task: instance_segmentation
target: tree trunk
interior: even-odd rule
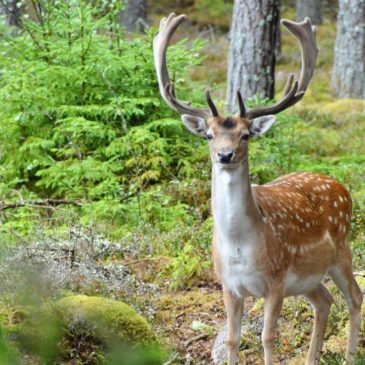
[[[335,48],[335,54],[334,67],[332,79],[332,86],[335,94],[342,98],[352,97],[353,98],[365,98],[365,0],[340,0],[340,4],[337,25],[337,32]]]
[[[236,94],[239,89],[245,99],[254,95],[258,95],[272,99],[274,96],[274,76],[276,56],[275,47],[276,49],[278,32],[277,32],[279,13],[279,0],[254,0],[250,1],[244,0],[235,0],[232,20],[227,83],[227,112],[234,112],[236,109]]]
[[[124,26],[127,32],[143,32],[146,26],[147,10],[147,0],[121,0],[122,9],[119,15],[119,21],[120,25]]]
[[[305,17],[309,17],[311,20],[312,24],[317,25],[322,24],[322,0],[296,0],[296,21],[302,22],[305,18]]]
[[[335,22],[337,18],[339,6],[338,1],[328,0],[322,0],[322,8],[323,16],[332,22]]]
[[[20,27],[21,25],[21,14],[20,7],[18,6],[20,2],[20,0],[7,0],[0,2],[5,5],[6,22],[8,24],[6,25]]]

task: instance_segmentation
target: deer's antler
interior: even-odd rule
[[[278,113],[286,109],[295,104],[303,98],[314,72],[315,64],[318,51],[316,43],[316,28],[312,26],[309,18],[305,18],[304,22],[298,23],[284,19],[280,21],[299,41],[301,50],[302,64],[299,80],[294,82],[294,75],[290,75],[287,81],[283,97],[280,101],[271,106],[246,110],[240,93],[237,94],[240,111],[240,116],[252,119],[262,116]],[[175,88],[170,80],[167,68],[166,59],[166,51],[170,41],[174,33],[181,23],[186,20],[186,15],[181,15],[177,16],[172,12],[168,17],[161,20],[159,31],[153,42],[153,49],[155,65],[159,86],[160,92],[166,103],[174,110],[179,113],[192,115],[206,119],[212,116],[218,116],[218,111],[211,98],[208,90],[206,93],[206,100],[210,109],[195,108],[191,107],[189,103],[178,100],[176,96]]]
[[[155,66],[161,95],[167,104],[175,111],[182,114],[188,114],[206,119],[213,115],[213,116],[217,116],[218,114],[217,110],[210,96],[209,91],[206,94],[206,98],[210,109],[195,108],[190,106],[189,103],[178,100],[176,96],[175,88],[170,80],[166,63],[166,51],[170,40],[176,30],[182,22],[186,20],[186,15],[181,15],[177,16],[172,12],[167,18],[163,18],[160,23],[159,33],[158,33],[153,42],[153,49]]]
[[[308,87],[310,81],[313,75],[318,51],[316,43],[316,27],[312,26],[309,18],[305,18],[303,22],[299,23],[283,19],[281,20],[281,24],[285,26],[299,41],[301,50],[302,65],[299,80],[293,83],[294,75],[290,75],[287,81],[283,97],[279,102],[271,106],[247,110],[246,115],[247,119],[253,119],[257,117],[278,113],[286,109],[295,104],[302,99]]]

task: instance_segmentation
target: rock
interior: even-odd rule
[[[8,338],[20,349],[27,354],[39,356],[45,363],[54,363],[62,351],[57,345],[61,340],[64,333],[64,327],[62,322],[55,312],[51,305],[42,305],[38,307],[34,306],[23,306],[17,310],[17,317],[13,318],[12,324],[7,324],[4,328]]]
[[[214,343],[211,354],[212,362],[214,364],[222,364],[227,362],[227,349],[226,342],[228,331],[227,322],[219,332]],[[258,338],[261,334],[263,326],[263,315],[254,317],[256,318],[249,317],[248,319],[245,314],[241,330],[241,338],[245,336],[248,331],[255,334]]]
[[[61,299],[56,302],[45,305],[24,307],[18,321],[6,328],[7,335],[25,354],[38,357],[42,363],[80,363],[103,363],[123,365],[129,365],[135,363],[135,358],[139,356],[150,365],[161,364],[161,351],[155,335],[147,321],[129,306],[122,302],[101,297],[81,295],[70,295]]]
[[[115,300],[98,297],[82,295],[75,295],[66,297],[59,300],[56,304],[57,309],[61,312],[68,326],[82,328],[89,330],[102,341],[109,342],[116,339],[121,342],[135,346],[138,345],[150,345],[156,343],[156,338],[151,328],[145,319],[125,303]]]
[[[218,364],[225,363],[227,360],[227,351],[226,342],[228,330],[227,322],[224,327],[220,330],[214,342],[213,348],[212,349],[211,356],[213,364]]]

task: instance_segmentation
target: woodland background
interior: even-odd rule
[[[108,0],[79,1],[36,0],[19,2],[2,0],[1,4],[0,41],[0,223],[1,260],[0,271],[0,364],[209,364],[214,340],[225,319],[220,287],[214,276],[210,256],[210,243],[212,223],[210,208],[210,163],[206,142],[185,131],[178,116],[167,108],[160,97],[154,70],[151,44],[160,18],[172,11],[188,14],[188,22],[183,25],[168,53],[169,69],[181,99],[204,106],[204,89],[209,85],[221,111],[225,108],[229,44],[229,32],[233,11],[233,0],[134,1],[129,4]],[[322,1],[322,14],[317,20],[319,53],[315,75],[306,95],[299,105],[278,115],[278,122],[265,138],[253,141],[250,150],[252,183],[263,184],[281,175],[295,171],[314,171],[332,175],[349,189],[354,200],[351,243],[357,280],[365,291],[365,95],[343,95],[332,81],[337,17],[342,15],[336,1]],[[290,298],[285,303],[275,352],[276,363],[301,364],[308,347],[313,317],[309,305],[300,298]],[[281,29],[281,49],[276,49],[276,88],[273,96],[263,92],[252,92],[248,101],[250,105],[271,103],[272,96],[279,97],[288,73],[300,71],[300,51],[291,35]],[[346,337],[347,312],[341,295],[328,283],[335,299],[326,336],[323,364],[342,364]],[[262,300],[249,300],[240,353],[248,364],[262,364],[260,339]],[[296,19],[296,5],[292,0],[267,2],[280,11],[280,18]],[[352,0],[363,12],[356,12],[359,29],[365,29],[365,5],[363,0]],[[360,54],[355,77],[365,82],[364,54]],[[363,326],[357,365],[365,364],[365,334]]]

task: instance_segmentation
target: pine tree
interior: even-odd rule
[[[333,92],[338,96],[342,98],[352,97],[353,98],[365,98],[365,0],[340,0],[340,5],[337,23],[337,32],[335,50],[335,56],[332,83]]]
[[[230,35],[230,42],[229,61],[227,81],[227,110],[231,112],[235,109],[236,103],[236,94],[239,89],[245,99],[254,95],[259,95],[270,98],[274,98],[274,78],[276,55],[276,49],[278,32],[277,32],[279,13],[279,0],[250,1],[240,0],[235,0],[233,13],[233,17]]]

